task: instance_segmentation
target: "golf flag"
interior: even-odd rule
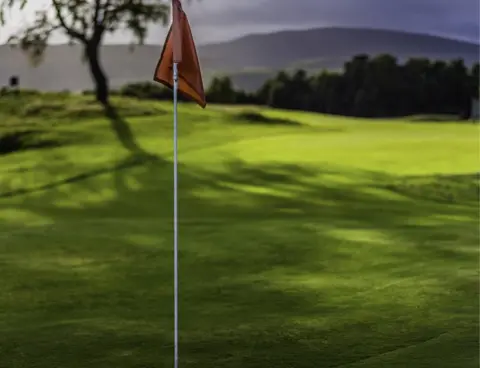
[[[206,107],[206,100],[200,66],[194,41],[188,19],[181,5],[180,0],[172,0],[172,7],[173,19],[160,58],[155,70],[154,81],[161,83],[171,89],[174,89],[173,72],[173,64],[178,62],[178,91],[204,108]]]

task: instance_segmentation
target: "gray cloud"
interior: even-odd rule
[[[256,0],[203,0],[185,7],[193,25],[198,29],[197,34],[200,42],[205,42],[233,37],[247,33],[286,28],[296,28],[318,26],[354,26],[397,29],[437,34],[474,40],[478,40],[480,8],[478,0]]]
[[[184,2],[184,6],[192,25],[196,41],[202,43],[226,40],[250,33],[274,31],[282,29],[294,29],[314,27],[339,26],[383,28],[435,34],[478,41],[480,30],[479,24],[480,10],[479,0],[194,0],[190,3]],[[163,43],[166,32],[166,27],[154,26],[146,42],[157,44]],[[118,43],[130,42],[130,35],[126,32],[118,32],[114,35],[108,37],[108,41]],[[0,30],[0,41],[3,41],[13,28],[11,26]],[[48,0],[33,0],[28,3],[32,6],[49,3]],[[20,19],[20,14],[16,14],[12,19],[12,24],[16,24]],[[65,38],[56,36],[54,41],[65,42]],[[22,12],[28,15],[34,14],[32,10]]]

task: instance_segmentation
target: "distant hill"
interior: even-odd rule
[[[410,57],[427,57],[433,59],[449,60],[460,57],[469,65],[478,60],[480,47],[476,44],[434,36],[393,31],[349,28],[324,28],[298,31],[283,31],[274,33],[249,35],[229,42],[203,45],[199,47],[199,54],[207,83],[214,74],[230,74],[236,86],[248,90],[256,89],[268,78],[281,69],[303,68],[311,72],[323,69],[338,69],[355,54],[364,53],[374,55],[382,53],[389,53],[398,57],[400,61]],[[0,85],[7,84],[10,75],[19,75],[21,84],[24,88],[32,88],[44,90],[71,90],[78,91],[92,88],[87,66],[81,62],[81,50],[80,46],[56,45],[49,47],[45,60],[39,67],[33,69],[21,52],[3,44],[0,48]],[[129,82],[152,80],[153,71],[161,51],[161,46],[154,45],[137,46],[132,53],[128,45],[105,45],[102,51],[103,62],[110,78],[112,87],[117,87]]]
[[[232,74],[233,80],[237,86],[247,89],[257,88],[265,78],[272,76],[278,69],[290,69],[301,68],[312,71],[323,69],[337,69],[342,68],[344,63],[356,54],[363,53],[374,55],[385,53],[393,54],[402,62],[411,57],[426,57],[431,59],[448,60],[456,58],[463,58],[468,66],[479,59],[480,48],[478,44],[444,38],[436,36],[395,31],[351,28],[323,28],[319,29],[292,31],[284,31],[268,34],[250,35],[233,41],[204,46],[201,50],[203,63],[213,70],[224,70],[226,74]],[[252,68],[261,69],[270,69],[271,73],[244,70]]]

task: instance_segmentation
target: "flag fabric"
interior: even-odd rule
[[[179,0],[172,0],[172,7],[173,19],[161,55],[160,59],[156,67],[154,75],[154,81],[161,83],[171,89],[173,89],[173,64],[178,62],[178,91],[185,96],[194,101],[204,109],[206,106],[206,98],[204,90],[202,76],[199,61],[192,33],[188,19],[183,9]]]

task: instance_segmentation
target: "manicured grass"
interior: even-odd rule
[[[358,120],[265,109],[212,106],[203,111],[189,104],[180,107],[180,349],[181,367],[277,368],[478,367],[478,256],[479,234],[478,127],[472,124]],[[0,368],[152,367],[172,367],[173,347],[172,119],[171,104],[115,100],[134,134],[129,138],[121,123],[111,124],[87,98],[33,96],[19,104],[0,101],[0,133],[34,130],[33,140],[49,136],[50,147],[22,146],[26,149],[0,157]],[[135,156],[123,146],[135,147],[132,136],[144,154]],[[111,126],[124,137],[122,146]],[[39,107],[33,114],[26,105]]]

